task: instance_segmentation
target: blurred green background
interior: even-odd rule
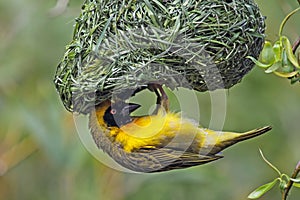
[[[79,14],[82,1],[70,0],[68,8],[61,13],[51,10],[56,4],[55,0],[46,1],[34,0],[12,0],[0,2],[0,191],[0,199],[15,200],[57,199],[112,200],[159,200],[195,199],[216,200],[243,200],[256,187],[273,179],[277,175],[263,161],[257,149],[262,149],[266,157],[284,172],[291,174],[296,164],[300,159],[299,149],[300,135],[300,110],[299,106],[300,92],[300,84],[290,85],[287,80],[264,74],[263,70],[256,68],[247,75],[240,84],[227,91],[227,109],[224,130],[242,131],[269,124],[273,125],[273,130],[266,135],[233,147],[224,152],[225,158],[213,163],[188,169],[150,175],[123,173],[107,167],[90,155],[81,142],[75,128],[72,114],[67,112],[62,105],[52,82],[57,65],[63,55],[67,43],[71,40],[74,20]],[[272,40],[276,38],[280,22],[287,13],[298,6],[296,0],[256,0],[267,19],[267,37]],[[210,117],[210,99],[208,93],[198,94],[203,124],[208,125]],[[293,42],[300,34],[300,12],[288,22],[285,32]],[[280,199],[279,189],[273,189],[261,199]],[[289,200],[295,200],[300,198],[300,189],[293,189]]]

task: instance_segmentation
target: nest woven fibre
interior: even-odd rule
[[[252,0],[124,0],[87,0],[83,4],[81,14],[76,20],[73,39],[67,47],[65,54],[57,69],[54,82],[66,109],[70,111],[86,114],[97,104],[109,98],[114,94],[121,93],[126,94],[126,91],[139,89],[150,83],[156,83],[163,84],[172,89],[179,87],[187,87],[201,92],[223,88],[229,88],[241,81],[244,75],[250,71],[254,64],[246,56],[258,57],[263,46],[265,25],[264,20],[256,3]]]

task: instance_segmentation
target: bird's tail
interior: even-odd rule
[[[217,141],[215,145],[211,148],[210,153],[211,154],[215,154],[232,145],[242,141],[250,139],[263,134],[272,129],[272,127],[270,126],[266,126],[261,128],[256,129],[243,133],[224,132],[219,132]]]
[[[270,126],[265,126],[265,127],[254,129],[252,130],[239,135],[240,136],[238,136],[233,139],[237,141],[235,142],[238,142],[252,138],[256,137],[257,136],[261,135],[267,132],[273,128]]]

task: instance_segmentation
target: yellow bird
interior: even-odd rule
[[[132,117],[130,114],[141,106],[139,104],[127,103],[123,101],[113,103],[108,100],[103,102],[95,108],[95,112],[91,112],[89,118],[89,126],[94,140],[98,147],[111,156],[118,163],[128,169],[139,172],[157,172],[190,167],[207,163],[224,157],[219,154],[222,150],[234,144],[260,135],[270,130],[270,126],[252,130],[244,133],[240,133],[216,131],[200,127],[191,119],[184,118],[178,113],[170,112],[168,108],[169,103],[166,95],[161,86],[155,85],[152,89],[157,94],[159,106],[154,114],[147,116]]]

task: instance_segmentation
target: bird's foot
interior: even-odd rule
[[[148,84],[148,89],[151,91],[155,92],[157,98],[156,102],[157,106],[154,112],[155,113],[157,113],[161,106],[162,107],[163,107],[165,111],[165,112],[169,111],[169,101],[168,97],[163,88],[162,85],[154,83],[150,83],[152,84]]]

